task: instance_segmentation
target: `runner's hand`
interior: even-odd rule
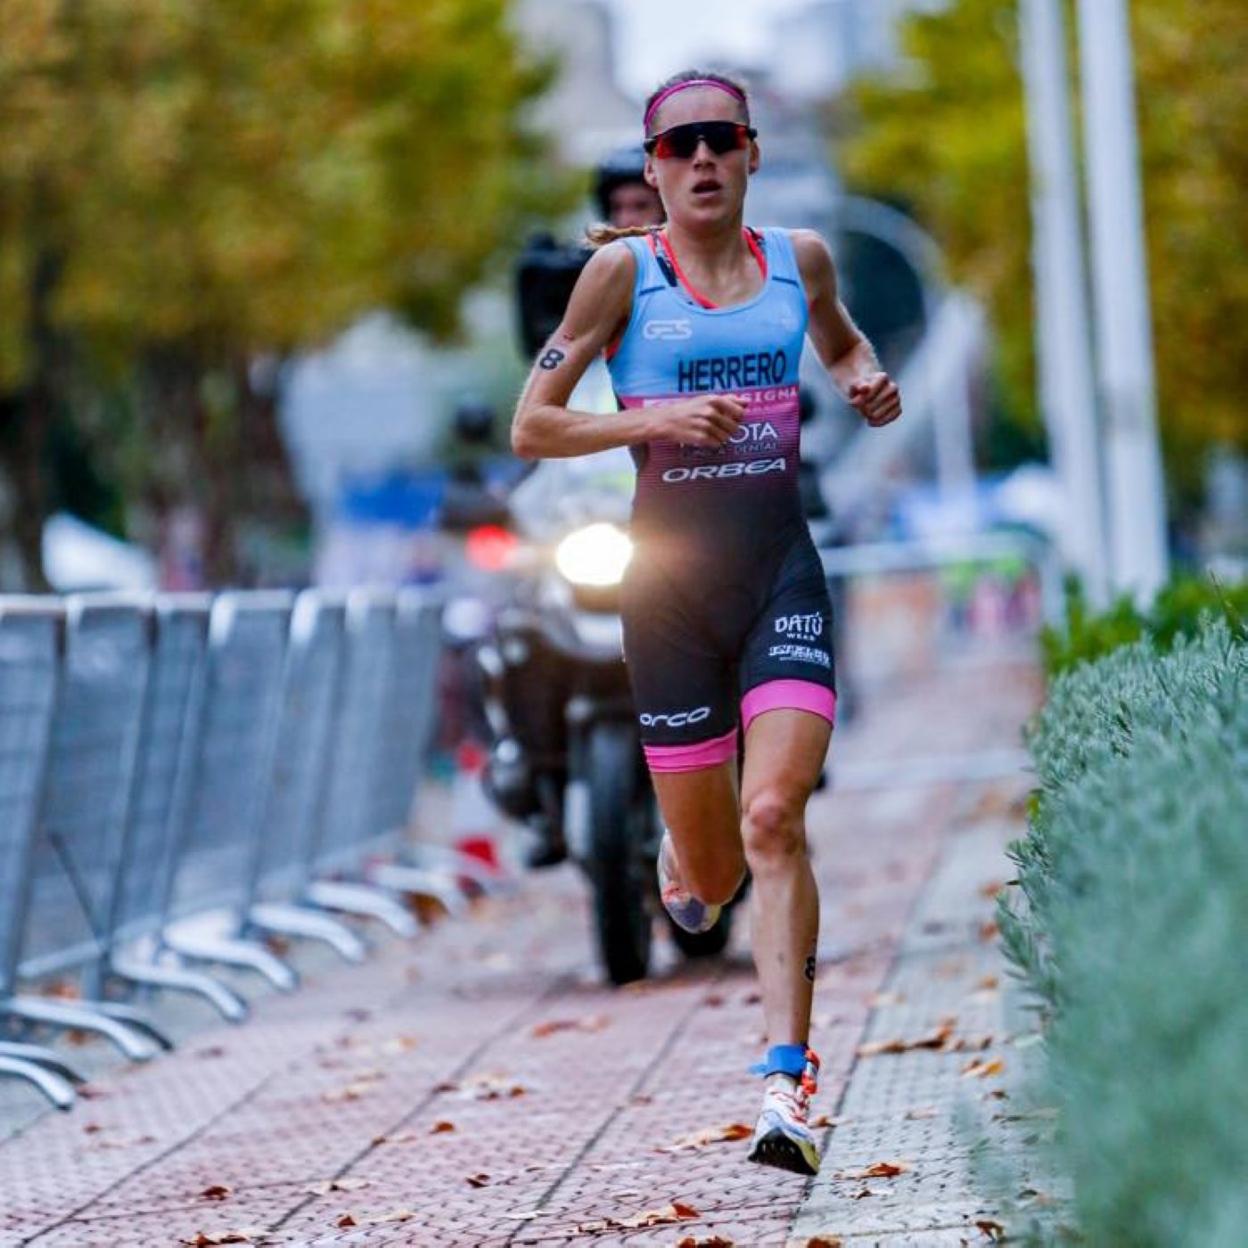
[[[739,426],[746,410],[745,405],[736,399],[725,395],[704,395],[694,398],[657,406],[649,411],[658,419],[661,438],[683,445],[716,448],[724,446]]]
[[[897,419],[902,413],[900,390],[887,374],[882,371],[871,373],[850,385],[846,395],[848,402],[863,415],[867,423],[873,427],[886,425]]]

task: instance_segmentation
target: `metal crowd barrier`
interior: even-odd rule
[[[434,674],[440,647],[440,601],[428,593],[408,590],[349,594],[236,592],[219,595],[0,597],[0,1034],[0,1073],[29,1079],[62,1109],[71,1105],[80,1075],[55,1050],[31,1041],[35,1029],[68,1028],[104,1035],[135,1061],[172,1046],[155,1022],[126,999],[131,990],[175,989],[199,995],[233,1022],[247,1016],[246,1002],[208,969],[221,965],[258,972],[283,991],[297,986],[295,970],[268,946],[273,935],[323,940],[351,962],[366,956],[365,940],[340,916],[369,916],[408,936],[419,928],[398,891],[433,894],[455,912],[464,904],[456,861],[423,862],[405,850],[405,833],[434,716]],[[43,993],[22,992],[21,985],[38,981]]]

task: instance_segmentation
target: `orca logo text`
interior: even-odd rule
[[[656,714],[642,713],[639,717],[640,723],[646,727],[664,726],[672,728],[679,728],[700,723],[709,718],[712,710],[708,705],[693,710],[667,714]]]

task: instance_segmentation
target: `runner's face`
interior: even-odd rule
[[[748,178],[759,166],[758,144],[752,141],[748,148],[717,155],[701,141],[691,159],[647,157],[646,180],[659,191],[669,217],[681,223],[696,226],[711,226],[730,222],[741,215]],[[740,103],[724,92],[714,88],[689,88],[675,94],[663,103],[651,123],[651,136],[677,125],[710,120],[744,121],[744,112]]]
[[[662,205],[656,191],[643,182],[633,182],[619,185],[611,191],[608,197],[609,211],[609,223],[613,228],[622,229],[660,224],[663,219]]]

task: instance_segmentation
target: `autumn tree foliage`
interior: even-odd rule
[[[1132,0],[1131,9],[1160,413],[1171,485],[1190,492],[1198,481],[1202,452],[1216,441],[1248,450],[1248,215],[1242,211],[1242,189],[1248,182],[1248,111],[1241,106],[1248,81],[1248,9],[1237,0]],[[909,18],[903,31],[907,67],[894,81],[862,80],[848,103],[843,161],[852,182],[871,193],[903,200],[942,242],[954,277],[977,290],[990,307],[997,336],[998,378],[1010,412],[1017,419],[1035,421],[1028,175],[1016,0],[953,0],[947,7]],[[1077,66],[1072,34],[1071,66]]]
[[[390,308],[437,336],[455,332],[460,294],[557,193],[542,143],[524,125],[525,105],[543,88],[547,70],[524,58],[506,21],[506,0],[212,0],[0,0],[0,450],[16,500],[15,526],[32,575],[38,578],[37,533],[50,503],[45,458],[51,431],[65,421],[132,500],[156,515],[173,500],[193,501],[208,521],[210,571],[217,581],[237,572],[237,521],[281,504],[283,472],[266,381],[281,354],[326,339],[368,308]]]

